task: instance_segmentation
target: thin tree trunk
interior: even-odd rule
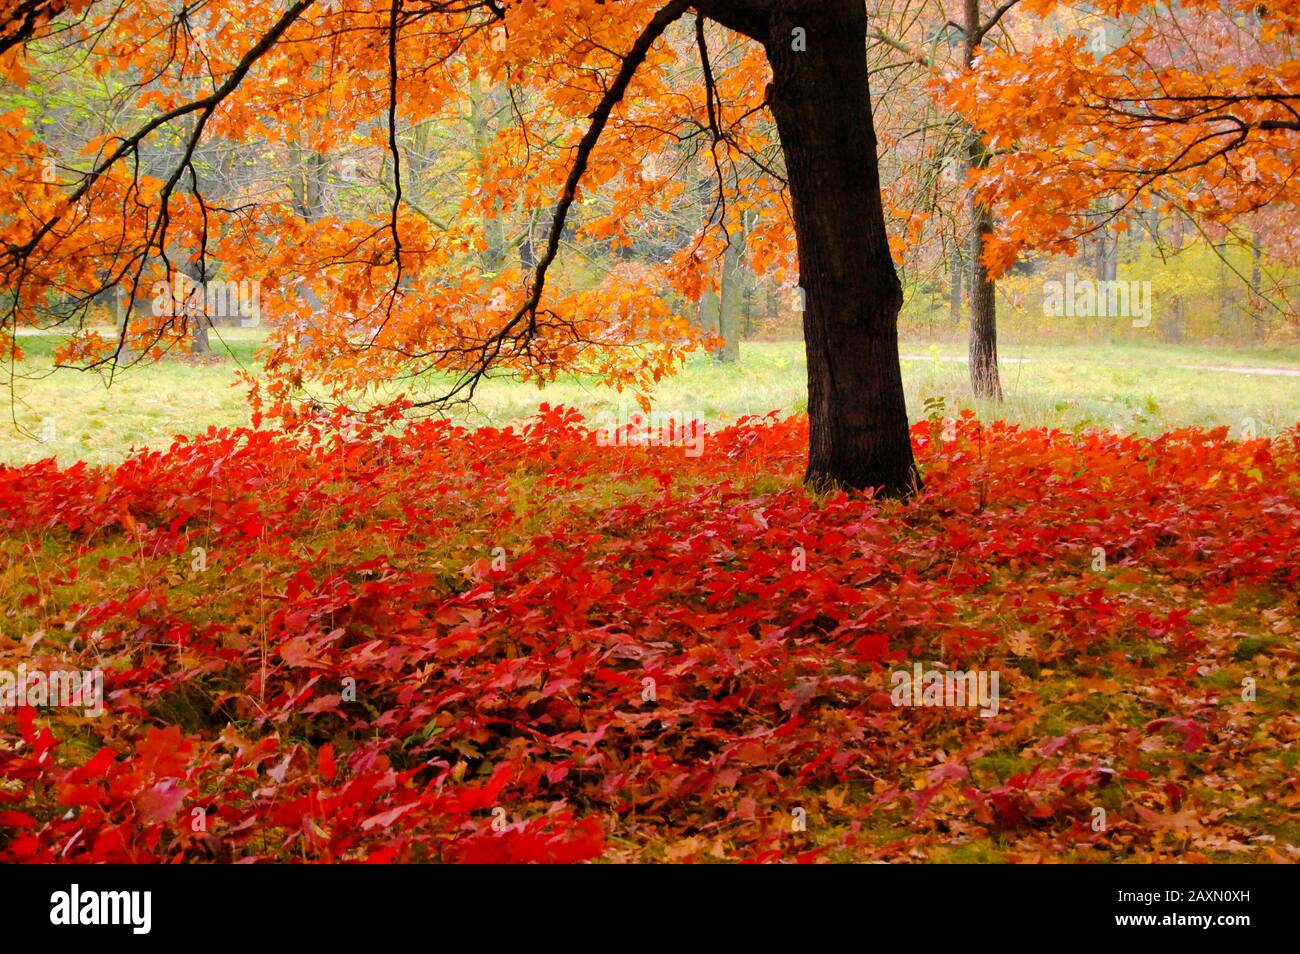
[[[1116,231],[1110,237],[1108,244],[1107,273],[1106,280],[1112,282],[1118,280],[1118,268],[1120,257],[1120,246],[1128,232],[1122,231]]]
[[[1175,290],[1172,296],[1173,307],[1168,318],[1158,323],[1166,340],[1172,343],[1181,343],[1183,339],[1184,311],[1184,297],[1181,290]],[[1176,253],[1182,249],[1185,241],[1185,228],[1184,221],[1181,215],[1175,214],[1173,219],[1170,242],[1172,250]]]
[[[492,142],[494,133],[491,124],[495,98],[492,89],[485,89],[480,79],[475,78],[469,86],[471,112],[470,116],[471,134],[475,159],[480,160],[485,156]],[[505,227],[495,205],[493,210],[487,214],[483,222],[483,231],[485,247],[480,253],[481,266],[486,274],[495,275],[503,268],[506,254]]]
[[[198,355],[206,355],[212,352],[209,333],[209,319],[200,309],[188,316],[191,333],[191,353]]]
[[[742,266],[740,273],[742,291],[741,296],[741,340],[749,340],[753,335],[753,323],[757,291],[755,274],[750,268]],[[745,227],[745,235],[747,244],[749,230],[752,226],[752,217],[750,212],[741,217]]]
[[[996,324],[996,291],[983,260],[984,240],[993,233],[993,221],[990,209],[979,201],[972,190],[968,204],[971,224],[969,259],[970,330],[968,351],[970,380],[973,392],[977,397],[1001,400],[1002,396],[998,365]],[[980,13],[978,0],[964,0],[965,61],[967,69],[971,68],[979,48]],[[967,144],[968,167],[975,170],[988,165],[988,155],[977,132],[971,129]]]
[[[1257,340],[1262,339],[1264,335],[1263,319],[1264,315],[1264,308],[1262,288],[1261,247],[1259,236],[1257,232],[1252,235],[1251,248],[1251,257],[1250,302],[1253,337]]]
[[[764,44],[775,76],[768,92],[786,161],[798,247],[801,281],[805,296],[804,328],[808,362],[810,443],[806,481],[813,489],[873,488],[887,496],[907,497],[920,486],[910,441],[898,350],[897,319],[903,296],[888,245],[882,207],[866,58],[866,13],[862,0],[787,0],[773,7]]]
[[[701,295],[698,306],[698,322],[700,329],[716,336],[721,336],[721,322],[720,293],[711,288],[707,288]]]
[[[1098,231],[1098,262],[1097,273],[1099,281],[1112,282],[1117,280],[1120,238],[1123,233],[1114,229],[1113,219]],[[1110,201],[1110,212],[1113,216],[1120,212],[1122,203],[1118,197],[1112,197]]]
[[[743,280],[742,261],[744,233],[735,233],[732,237],[723,259],[721,287],[718,302],[718,334],[724,343],[715,354],[715,358],[724,363],[734,363],[739,360],[743,298]]]
[[[955,258],[949,266],[950,284],[949,307],[949,316],[952,323],[959,324],[961,319],[962,277],[963,265],[959,256],[954,253]]]
[[[995,284],[989,279],[982,257],[985,238],[993,231],[992,220],[987,210],[972,202],[972,213],[975,223],[971,236],[970,307],[970,332],[968,352],[971,386],[976,397],[999,400],[1003,398],[998,367]]]
[[[1231,313],[1230,278],[1228,266],[1226,259],[1229,253],[1229,244],[1226,240],[1218,247],[1218,256],[1219,260],[1217,271],[1218,297],[1217,308],[1218,312],[1216,326],[1221,329],[1233,328],[1231,334],[1236,337],[1236,316],[1232,316],[1234,320],[1229,322],[1229,317]]]
[[[211,353],[209,329],[212,321],[207,313],[207,295],[208,277],[201,272],[197,265],[187,262],[176,266],[176,271],[190,281],[191,285],[186,287],[189,294],[185,301],[178,306],[183,312],[185,324],[190,334],[191,354],[204,355]]]

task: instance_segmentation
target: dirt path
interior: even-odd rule
[[[1193,365],[1182,364],[1174,366],[1181,370],[1195,370],[1268,376],[1300,377],[1300,368],[1282,367],[1231,366],[1223,365]],[[944,355],[902,354],[899,358],[906,361],[936,361],[958,363],[967,363],[968,357],[959,355]],[[1030,363],[1035,359],[1010,356],[999,356],[999,364],[1015,364]],[[1080,362],[1113,367],[1122,367],[1131,365],[1106,362]]]
[[[906,361],[936,361],[958,363],[968,363],[968,356],[958,355],[941,355],[937,356],[926,354],[901,354],[900,359]],[[1010,356],[999,356],[999,364],[1011,364],[1028,363],[1033,359]]]
[[[1193,370],[1203,370],[1220,372],[1274,376],[1300,377],[1300,368],[1278,368],[1202,365],[1178,365],[1178,369]]]

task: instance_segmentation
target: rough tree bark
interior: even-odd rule
[[[866,57],[867,18],[862,0],[714,0],[695,4],[701,13],[764,44],[774,77],[767,94],[783,148],[794,217],[805,309],[803,317],[808,366],[810,441],[806,483],[814,489],[871,488],[886,496],[907,497],[921,486],[910,443],[897,340],[897,318],[903,296],[888,245],[882,206]]]
[[[971,386],[975,396],[1000,400],[1002,396],[998,366],[996,322],[996,290],[983,260],[983,250],[986,238],[994,231],[991,211],[972,193],[968,203],[971,225],[969,256],[970,274],[969,280],[970,316],[968,357]],[[979,0],[964,0],[965,63],[968,70],[972,67],[982,38]],[[967,161],[971,169],[983,168],[988,162],[988,155],[978,134],[971,129],[967,142]]]

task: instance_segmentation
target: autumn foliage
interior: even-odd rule
[[[712,339],[684,318],[684,302],[697,300],[726,241],[720,229],[668,219],[668,209],[694,206],[692,177],[717,175],[731,194],[721,205],[729,223],[765,204],[769,214],[748,246],[757,267],[788,266],[794,243],[784,208],[771,203],[775,182],[751,168],[739,175],[725,145],[707,149],[705,102],[698,78],[688,74],[695,49],[688,30],[653,48],[584,169],[568,241],[616,252],[647,238],[666,248],[657,261],[616,261],[597,278],[552,271],[543,306],[520,327],[520,308],[540,283],[533,269],[553,231],[552,216],[583,133],[626,52],[660,4],[651,0],[625,0],[614,17],[599,3],[432,4],[403,10],[395,23],[389,0],[342,4],[211,3],[180,16],[171,0],[108,4],[78,0],[55,27],[41,19],[33,41],[0,54],[0,81],[38,100],[70,82],[97,89],[106,79],[137,74],[155,78],[122,90],[123,113],[90,116],[57,144],[42,129],[43,104],[25,101],[0,113],[0,148],[12,158],[0,178],[12,194],[0,203],[7,258],[0,265],[5,325],[58,325],[73,335],[59,353],[60,363],[88,368],[189,347],[197,317],[158,293],[184,272],[261,284],[269,336],[264,387],[280,398],[307,380],[342,393],[432,368],[460,375],[487,364],[541,381],[575,369],[599,374],[612,385],[646,387],[677,367],[684,353]],[[725,120],[752,113],[767,78],[761,50],[748,50],[719,82],[717,109]],[[760,150],[766,133],[733,130],[736,148]],[[111,317],[121,335],[104,337],[93,328]],[[765,195],[767,203],[740,198],[736,190]],[[108,305],[133,304],[126,318]]]
[[[749,420],[711,434],[700,458],[673,447],[603,446],[574,411],[550,407],[520,430],[465,430],[432,420],[404,427],[303,416],[286,430],[211,431],[106,470],[44,462],[0,471],[3,618],[5,666],[105,669],[106,714],[23,708],[0,722],[0,860],[45,862],[251,860],[907,859],[992,837],[1010,859],[1294,859],[1272,835],[1300,802],[1300,779],[1283,749],[1296,741],[1294,624],[1300,568],[1300,433],[1236,444],[1221,431],[1180,430],[1155,440],[922,420],[911,432],[928,491],[909,507],[852,495],[810,497],[800,486],[806,421]],[[889,675],[914,663],[1001,671],[1000,712],[893,706]],[[1097,806],[1110,811],[1106,833],[1091,826]],[[1258,698],[1244,701],[1244,678],[1258,680]],[[796,808],[806,813],[807,831],[791,830]]]
[[[1217,237],[1248,224],[1280,248],[1295,246],[1290,226],[1298,199],[1295,138],[1300,129],[1293,90],[1300,75],[1300,10],[1293,1],[1265,4],[1236,0],[1196,0],[1181,3],[1111,0],[1100,8],[1115,19],[1105,28],[1083,22],[1070,31],[1053,30],[1033,44],[985,48],[974,70],[939,81],[943,99],[976,128],[990,151],[989,165],[976,176],[980,195],[997,209],[1000,233],[988,243],[984,256],[995,273],[1002,273],[1030,248],[1069,253],[1102,229],[1128,230],[1131,218],[1151,209],[1175,213]],[[1051,0],[1026,0],[1025,10],[1071,20],[1076,8]]]

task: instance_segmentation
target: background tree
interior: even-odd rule
[[[1232,0],[1207,0],[1177,5],[1126,0],[1107,6],[1105,20],[1080,21],[1071,7],[1048,0],[1036,0],[1025,7],[1074,28],[1042,30],[1044,41],[987,53],[972,73],[952,85],[950,102],[998,146],[980,178],[981,195],[996,209],[1002,225],[985,250],[991,272],[1000,274],[1028,248],[1068,254],[1109,226],[1126,231],[1129,211],[1158,210],[1193,228],[1234,229],[1267,207],[1275,214],[1296,203],[1297,135],[1300,131],[1300,49],[1297,45],[1300,8],[1293,2],[1263,5]]]

